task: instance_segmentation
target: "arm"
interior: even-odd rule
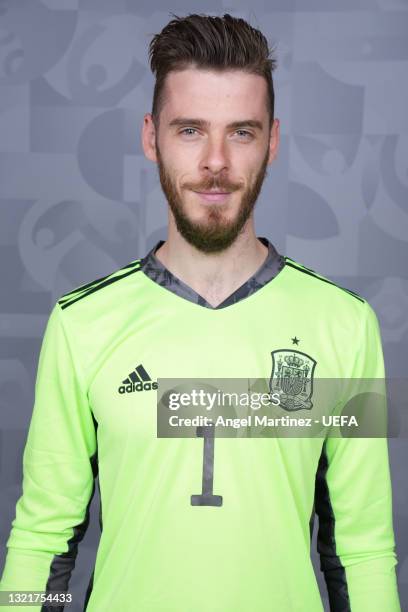
[[[324,442],[316,477],[315,504],[319,520],[317,547],[320,557],[320,567],[324,574],[328,592],[331,612],[386,612],[400,612],[400,608],[395,569],[397,563],[392,518],[392,497],[387,438],[327,437]],[[377,318],[369,303],[364,303],[364,319],[361,337],[361,351],[357,353],[352,378],[385,378],[380,332]]]
[[[74,358],[59,305],[55,304],[48,321],[40,353],[35,388],[35,401],[23,456],[23,492],[16,505],[16,511],[7,545],[7,554],[3,573],[0,583],[0,590],[68,591],[68,584],[77,553],[78,544],[82,539],[89,522],[89,508],[95,488],[94,478],[97,474],[97,446],[95,422],[88,403],[79,365]],[[41,610],[41,605],[29,607],[34,612]],[[0,610],[16,610],[15,605]]]

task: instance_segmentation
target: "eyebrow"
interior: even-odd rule
[[[189,118],[177,117],[170,121],[169,126],[171,127],[175,126],[178,127],[187,125],[192,126],[203,128],[208,128],[211,123],[203,119],[195,118]],[[262,130],[262,124],[260,121],[251,119],[243,119],[245,120],[236,121],[229,123],[226,127],[229,129],[236,129],[243,126],[251,127],[257,129]]]

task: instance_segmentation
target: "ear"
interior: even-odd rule
[[[144,116],[143,123],[141,139],[144,152],[146,158],[154,162],[157,162],[156,147],[155,142],[156,136],[156,132],[151,113],[146,113]]]
[[[276,157],[278,152],[280,139],[280,120],[275,118],[271,127],[269,153],[268,164],[272,163],[272,162]]]

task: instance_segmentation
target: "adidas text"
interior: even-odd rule
[[[144,382],[130,383],[125,385],[123,384],[119,386],[118,390],[119,394],[130,393],[137,391],[141,391],[156,390],[158,387],[158,382],[153,382],[148,381]]]

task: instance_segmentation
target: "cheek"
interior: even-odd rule
[[[246,178],[246,182],[253,183],[256,179],[265,161],[263,156],[258,155],[252,157],[251,160],[248,160],[248,165],[244,171]]]
[[[195,156],[192,152],[181,150],[174,146],[171,148],[165,148],[162,152],[162,159],[167,172],[170,174],[173,180],[177,180],[177,183],[192,179],[189,178],[197,174],[197,164]]]
[[[229,158],[231,173],[237,176],[242,176],[249,177],[257,173],[263,161],[263,154],[264,152],[255,147],[243,146],[242,147],[236,146],[235,148],[231,148]]]

